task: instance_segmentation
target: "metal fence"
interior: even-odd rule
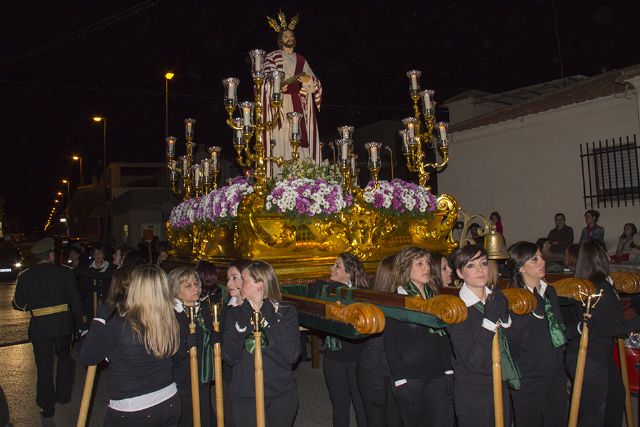
[[[638,147],[635,133],[632,137],[628,136],[588,142],[580,145],[580,156],[581,160],[584,203],[585,209],[627,206],[631,205],[640,204],[640,176],[638,164]]]

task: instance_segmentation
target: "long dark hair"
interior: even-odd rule
[[[405,287],[410,279],[411,270],[413,265],[413,261],[419,258],[426,257],[429,261],[430,257],[430,253],[424,249],[419,247],[406,247],[396,254],[395,256],[393,268],[393,284],[392,291],[396,292],[399,286]],[[434,295],[438,294],[439,290],[435,285],[432,280],[429,280],[428,287],[432,290]]]
[[[626,238],[626,234],[624,233],[624,229],[628,226],[630,226],[632,231],[630,238],[631,237],[637,233],[637,228],[634,223],[626,223],[623,228],[623,232],[620,237],[620,239],[622,239]]]
[[[507,260],[506,265],[511,274],[512,279],[509,284],[509,287],[525,288],[526,284],[522,275],[520,268],[529,260],[534,257],[538,250],[540,249],[539,246],[531,242],[521,241],[512,245],[508,250],[510,258]]]
[[[430,282],[433,283],[436,288],[440,288],[446,286],[443,281],[441,272],[442,264],[441,264],[443,257],[446,261],[446,257],[438,253],[434,252],[430,254]]]
[[[576,265],[575,277],[592,280],[596,284],[605,280],[609,275],[609,257],[603,243],[598,240],[591,240],[581,245]]]
[[[351,279],[354,287],[363,288],[370,288],[368,277],[364,269],[363,263],[354,255],[348,252],[344,252],[339,255],[343,263],[346,273],[350,274]]]
[[[471,245],[469,244],[455,250],[450,257],[450,263],[453,267],[453,273],[457,274],[457,270],[462,270],[465,265],[471,260],[478,257],[476,257],[476,254],[480,253],[479,257],[487,256],[487,253],[484,247],[476,245]],[[459,279],[463,279],[460,276]]]
[[[393,284],[393,273],[394,255],[390,255],[383,258],[379,263],[376,273],[373,289],[377,291],[386,292],[393,292],[392,288]]]

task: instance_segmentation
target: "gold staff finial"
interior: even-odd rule
[[[299,21],[299,14],[297,14],[287,23],[286,17],[284,13],[280,10],[277,15],[277,20],[273,18],[267,16],[267,21],[269,25],[274,31],[278,33],[285,30],[289,30],[293,31],[297,25]]]

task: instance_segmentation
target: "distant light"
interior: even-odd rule
[[[103,117],[98,116],[94,116],[93,119],[96,122],[101,122],[103,119]]]
[[[63,194],[62,192],[57,192],[56,194],[60,196],[64,195]]]
[[[174,76],[175,74],[171,72],[167,72],[165,75],[165,77],[167,80],[171,80]]]
[[[22,267],[22,263],[20,262],[16,262],[14,265],[15,268],[18,269]]]
[[[59,222],[62,223],[66,223],[67,221],[67,219],[63,217],[59,219]]]
[[[80,160],[80,157],[76,155],[73,155],[72,157],[72,161],[73,160],[77,161]]]
[[[66,179],[62,179],[61,181],[62,183],[67,184],[69,181]]]

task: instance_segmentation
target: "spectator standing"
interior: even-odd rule
[[[500,214],[496,211],[495,211],[491,213],[489,218],[491,222],[495,227],[497,232],[501,234],[504,234],[503,229],[503,227]]]
[[[591,209],[586,211],[584,216],[586,225],[583,229],[580,238],[579,243],[583,243],[592,240],[599,240],[604,243],[605,229],[596,223],[601,215],[598,211]]]
[[[633,249],[639,250],[634,243],[634,235],[637,234],[637,229],[634,223],[626,223],[624,226],[623,233],[619,238],[616,253],[617,256],[627,255],[631,260],[634,256],[629,256],[633,253]]]

